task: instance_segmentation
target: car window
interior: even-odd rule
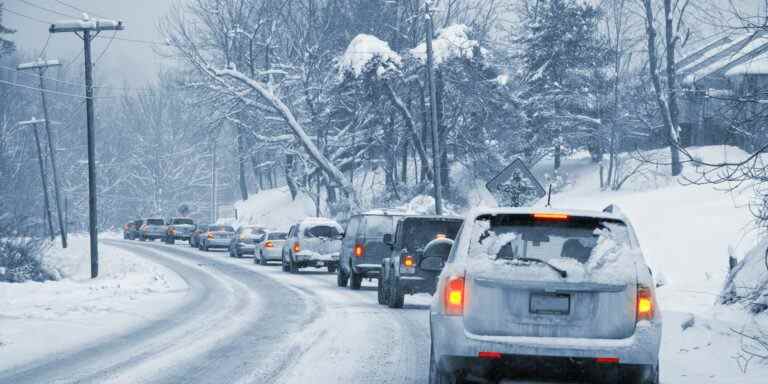
[[[355,216],[349,222],[345,231],[347,236],[357,236],[358,231],[360,222],[360,216]]]
[[[174,219],[173,222],[174,225],[194,225],[194,221],[191,219],[181,218],[179,219]]]
[[[306,228],[304,231],[304,236],[308,238],[317,238],[321,237],[328,238],[332,238],[341,234],[338,229],[333,226],[323,225],[317,225]]]
[[[365,217],[365,235],[381,236],[388,233],[390,234],[393,233],[394,216],[386,216],[372,215]]]
[[[161,219],[148,219],[147,221],[147,225],[163,225],[165,224],[163,220]]]
[[[619,244],[631,248],[630,236],[625,224],[619,221],[590,218],[579,218],[561,221],[536,221],[526,215],[498,215],[478,218],[478,240],[470,245],[470,255],[484,255],[488,257],[501,259],[534,258],[545,260],[559,258],[573,259],[581,263],[587,263],[601,236],[608,235]]]
[[[268,239],[271,240],[284,240],[287,238],[287,234],[284,232],[272,232],[268,234]]]
[[[436,238],[442,236],[454,240],[463,221],[460,220],[430,219],[413,218],[402,221],[398,230],[398,243],[400,248],[408,250],[410,252],[415,252],[423,247],[428,243]]]

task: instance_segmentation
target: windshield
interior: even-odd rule
[[[305,229],[304,233],[305,237],[312,238],[324,237],[325,238],[332,238],[341,234],[338,229],[332,226],[320,225],[316,225],[318,226],[313,226]]]
[[[147,221],[147,225],[165,225],[164,221],[161,219],[148,219]]]
[[[439,237],[444,237],[450,239],[455,239],[458,231],[462,224],[462,220],[424,219],[404,219],[397,233],[399,248],[414,252],[422,248],[431,241]]]
[[[268,239],[271,240],[285,240],[287,237],[287,233],[283,232],[273,232],[268,234]]]
[[[182,218],[180,219],[174,219],[172,223],[172,224],[177,225],[194,225],[194,221],[192,219],[188,219]]]
[[[613,239],[621,245],[631,247],[628,230],[624,223],[590,218],[574,218],[570,220],[554,222],[548,221],[536,221],[527,215],[499,215],[478,218],[476,227],[478,239],[478,243],[473,243],[472,247],[481,247],[481,252],[470,251],[470,254],[482,254],[489,257],[499,259],[534,258],[546,261],[551,259],[560,258],[572,259],[582,263],[587,263],[601,235],[607,231],[611,234]]]

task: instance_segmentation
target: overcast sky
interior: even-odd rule
[[[7,10],[3,15],[3,24],[18,31],[11,37],[24,55],[37,56],[48,38],[48,24],[52,21],[79,18],[82,13],[78,8],[87,12],[92,16],[122,20],[126,26],[126,30],[118,32],[117,36],[121,38],[154,41],[164,41],[157,29],[157,23],[168,11],[171,3],[177,0],[0,0]],[[155,80],[163,59],[155,54],[151,45],[118,40],[114,40],[97,65],[96,79],[101,82],[108,81],[114,85],[121,85],[127,83],[135,87],[144,85]],[[75,64],[79,72],[82,65],[82,41],[71,33],[52,34],[47,50],[47,57],[68,61],[77,57]],[[93,55],[98,57],[107,46],[109,39],[95,39],[93,46]],[[104,32],[103,36],[110,37],[113,32]]]

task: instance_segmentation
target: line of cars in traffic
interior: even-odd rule
[[[464,217],[413,215],[395,211],[377,210],[353,215],[344,227],[331,219],[309,218],[293,224],[286,233],[253,226],[198,225],[191,232],[181,225],[195,225],[179,219],[170,220],[164,232],[153,218],[126,227],[126,238],[176,240],[187,240],[199,249],[226,248],[234,258],[253,253],[256,264],[279,261],[284,272],[297,273],[301,268],[322,267],[337,275],[337,286],[360,290],[364,279],[377,280],[377,303],[394,308],[403,308],[406,294],[429,293],[433,297],[429,312],[430,344],[430,384],[471,381],[496,382],[504,378],[549,379],[575,379],[580,382],[658,384],[661,319],[655,294],[655,282],[629,220],[612,206],[601,212],[590,211],[514,208],[478,210]]]

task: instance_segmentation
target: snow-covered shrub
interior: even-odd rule
[[[0,215],[0,282],[22,282],[30,280],[37,281],[54,280],[54,276],[45,269],[42,263],[43,241],[39,239],[20,232],[20,229],[26,228],[23,222],[9,215]]]
[[[768,310],[768,263],[766,250],[768,246],[768,242],[763,241],[747,253],[747,255],[731,270],[726,279],[725,285],[720,297],[721,304],[732,304],[739,303],[745,305],[748,310],[754,313],[760,313]]]

